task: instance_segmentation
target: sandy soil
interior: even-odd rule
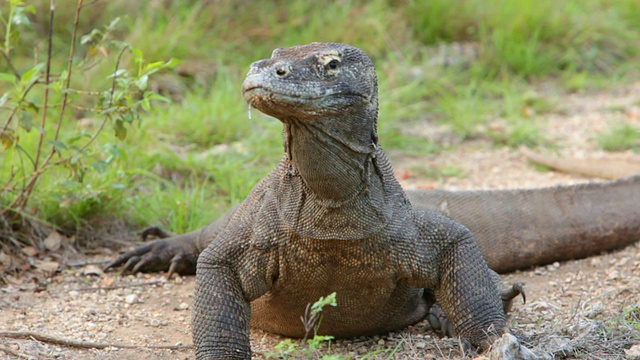
[[[161,274],[142,274],[122,277],[115,273],[104,274],[97,265],[68,267],[56,272],[47,264],[58,260],[39,256],[35,268],[14,277],[7,276],[0,291],[0,330],[28,332],[74,341],[138,346],[134,348],[83,349],[35,338],[27,333],[22,340],[0,335],[0,358],[67,359],[193,359],[190,332],[190,318],[194,289],[194,277],[179,277],[166,281]],[[621,250],[585,259],[552,264],[503,276],[505,281],[512,282],[517,279],[526,282],[527,304],[515,303],[509,326],[525,345],[542,355],[564,358],[632,359],[634,351],[640,351],[640,243]],[[586,178],[552,172],[537,172],[517,150],[491,147],[489,143],[480,140],[462,144],[457,150],[440,155],[417,158],[391,156],[404,187],[460,189],[480,188],[535,187],[593,181]],[[612,124],[624,122],[640,125],[640,83],[616,91],[567,96],[562,102],[559,111],[543,116],[548,136],[559,145],[561,154],[582,157],[600,157],[613,156],[640,162],[638,155],[630,153],[606,154],[598,150],[593,139],[596,134]],[[423,322],[400,331],[382,336],[336,341],[326,353],[341,354],[357,358],[381,348],[372,358],[419,359],[460,358],[460,348],[456,339],[442,339]],[[463,176],[437,180],[421,178],[419,169],[432,166],[453,166],[463,170]],[[261,357],[283,338],[254,330],[251,341],[257,359]],[[83,262],[114,258],[114,254],[105,252],[82,258]],[[425,123],[419,126],[426,134],[436,126]],[[146,347],[153,345],[177,346],[175,350]]]

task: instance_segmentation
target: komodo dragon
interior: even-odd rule
[[[338,307],[326,309],[319,332],[342,338],[393,331],[422,320],[436,300],[459,336],[475,345],[485,346],[506,329],[504,310],[521,289],[518,284],[506,288],[480,255],[480,248],[492,269],[503,271],[574,257],[587,256],[640,239],[640,176],[611,183],[525,191],[452,192],[423,190],[404,193],[393,174],[390,163],[378,143],[376,130],[378,106],[376,73],[371,59],[357,47],[334,43],[316,43],[274,51],[271,58],[253,63],[241,90],[249,105],[282,121],[285,153],[275,170],[257,184],[245,201],[214,223],[197,231],[156,241],[126,253],[106,267],[113,268],[124,264],[124,270],[196,273],[196,291],[192,325],[197,358],[250,358],[249,325],[294,338],[306,335],[299,319],[308,304],[332,292],[337,292]],[[477,233],[478,247],[471,232]]]

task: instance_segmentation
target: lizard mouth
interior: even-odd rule
[[[242,91],[245,101],[255,108],[260,109],[260,104],[269,103],[271,106],[279,104],[283,106],[303,106],[306,104],[317,106],[326,101],[334,104],[334,106],[340,103],[354,103],[353,99],[368,100],[368,97],[361,94],[342,92],[332,92],[314,95],[291,93],[284,93],[259,85],[243,86]],[[339,99],[339,101],[331,101],[334,99]]]

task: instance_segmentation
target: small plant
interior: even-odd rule
[[[304,315],[300,317],[305,329],[305,333],[306,347],[301,344],[296,343],[290,339],[286,339],[275,346],[277,353],[267,353],[265,357],[270,358],[274,357],[281,358],[296,358],[300,357],[307,358],[320,358],[326,360],[335,360],[344,359],[344,357],[337,355],[323,355],[318,352],[321,346],[326,343],[330,347],[330,342],[335,338],[332,336],[318,335],[317,332],[321,324],[322,318],[322,311],[325,306],[337,306],[336,297],[336,293],[334,292],[324,297],[322,297],[313,304],[308,304]],[[312,330],[313,332],[313,338],[308,338]]]
[[[330,350],[331,342],[334,338],[333,336],[319,335],[317,333],[322,321],[322,312],[324,307],[329,306],[337,306],[336,293],[334,292],[322,298],[312,304],[307,305],[304,315],[300,317],[305,329],[305,336],[302,343],[287,339],[280,342],[274,347],[277,352],[271,352],[264,354],[268,358],[279,358],[283,359],[298,358],[332,360],[339,360],[352,359],[338,354],[324,354],[321,349],[325,343],[329,352]],[[363,359],[368,358],[383,353],[388,353],[387,359],[391,359],[403,343],[399,342],[395,348],[391,349],[378,349],[363,355]],[[309,338],[311,331],[313,331],[313,337]],[[303,344],[306,339],[306,346]]]
[[[25,70],[25,62],[13,57],[13,51],[22,36],[33,31],[27,15],[36,11],[34,6],[27,6],[22,0],[9,0],[9,12],[0,13],[0,19],[5,35],[0,51],[9,72],[0,72],[0,117],[0,185],[0,215],[10,221],[26,217],[47,220],[43,213],[48,205],[39,205],[27,208],[33,194],[37,194],[38,201],[48,197],[59,208],[67,208],[69,218],[76,218],[84,211],[93,212],[96,205],[107,200],[104,189],[117,187],[123,173],[114,165],[127,154],[112,137],[103,131],[111,125],[117,139],[123,140],[128,132],[125,126],[139,122],[141,113],[149,111],[153,101],[170,101],[150,90],[147,82],[153,74],[176,65],[176,60],[154,62],[148,63],[140,50],[111,38],[119,21],[118,17],[104,27],[96,29],[81,37],[78,26],[84,5],[82,0],[78,0],[66,62],[54,57],[53,33],[56,9],[55,2],[51,0],[46,43],[46,58]],[[82,88],[80,81],[74,79],[93,73],[99,64],[111,59],[115,61],[111,74],[105,79],[88,82],[90,89]],[[81,115],[87,122],[82,124]]]

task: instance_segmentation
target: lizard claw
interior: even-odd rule
[[[176,271],[182,262],[184,257],[184,253],[178,253],[171,259],[170,266],[168,272],[166,276],[167,280],[171,279],[172,276]]]
[[[159,239],[168,238],[174,236],[174,234],[168,232],[158,226],[150,226],[152,227],[148,227],[142,231],[141,236],[143,240],[147,240],[150,237],[154,237]]]
[[[454,327],[452,323],[447,318],[445,313],[439,305],[435,304],[429,309],[428,321],[433,330],[445,336],[450,337],[457,337],[456,332]]]
[[[516,282],[509,288],[504,288],[501,292],[501,296],[503,303],[503,308],[505,313],[509,312],[512,304],[512,300],[519,295],[521,295],[523,299],[523,303],[527,304],[526,303],[526,296],[524,288],[524,283],[520,282]]]
[[[123,267],[122,272],[124,274],[128,272],[135,273],[135,269],[137,268],[140,263],[141,257],[137,256],[134,255],[127,260]]]

